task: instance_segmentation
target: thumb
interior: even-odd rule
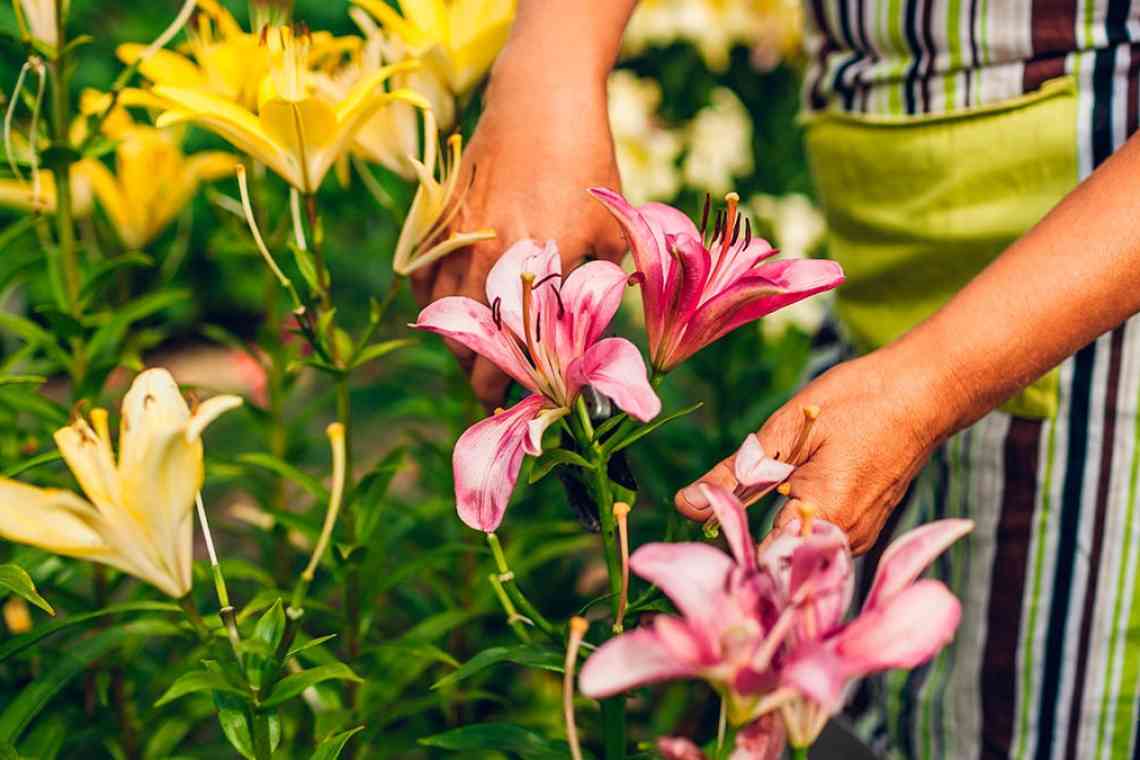
[[[810,430],[810,424],[818,413],[818,407],[797,407],[790,404],[781,408],[768,420],[757,434],[763,450],[773,458],[798,464],[802,457],[801,452],[805,449],[806,435]],[[683,515],[692,520],[704,521],[712,515],[711,508],[701,491],[700,484],[716,485],[731,491],[735,490],[739,484],[735,475],[736,452],[723,460],[691,484],[675,493],[674,505]],[[795,471],[789,479],[796,479]]]

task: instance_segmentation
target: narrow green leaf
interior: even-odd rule
[[[106,655],[117,646],[136,636],[150,637],[177,633],[178,629],[164,621],[142,620],[108,629],[88,638],[77,641],[53,653],[50,667],[24,688],[10,701],[0,716],[0,742],[14,742],[28,724],[69,681],[83,672],[95,661]]]
[[[420,745],[463,752],[488,751],[492,750],[516,755],[524,760],[565,760],[570,754],[566,742],[549,740],[522,726],[504,723],[485,723],[465,726],[420,739]],[[584,756],[590,756],[583,750]]]
[[[282,679],[277,683],[261,706],[265,708],[274,707],[283,703],[296,696],[309,687],[328,680],[343,680],[359,682],[364,681],[345,664],[338,662],[327,665],[323,665],[290,675]]]
[[[491,647],[477,654],[457,669],[435,682],[431,688],[435,690],[445,687],[472,676],[494,665],[505,661],[536,668],[557,672],[563,672],[564,654],[560,651],[538,645],[528,644],[524,645]]]
[[[313,254],[307,250],[303,250],[296,245],[295,241],[291,240],[288,245],[298,269],[306,283],[311,293],[319,293],[321,289]]]
[[[181,609],[176,604],[145,601],[120,604],[92,612],[75,615],[43,625],[37,626],[27,633],[11,638],[0,645],[0,663],[25,650],[45,638],[60,631],[86,623],[107,616],[131,612],[164,612],[181,613]]]
[[[589,469],[592,466],[586,459],[574,452],[560,448],[556,448],[544,452],[535,462],[531,470],[528,481],[531,485],[542,479],[559,466],[570,465]]]
[[[358,732],[363,730],[363,726],[358,726],[351,729],[330,735],[321,742],[316,751],[312,756],[311,760],[336,760],[340,755],[349,739]]]
[[[16,564],[2,564],[0,568],[0,590],[6,590],[35,605],[49,614],[54,615],[54,611],[50,604],[38,593],[31,578],[25,570]]]
[[[23,317],[7,311],[0,311],[0,331],[11,333],[34,345],[41,346],[56,361],[64,364],[68,363],[68,358],[51,334],[35,323]]]
[[[287,652],[286,659],[291,658],[301,653],[318,646],[337,637],[336,633],[314,638],[302,643],[295,645]]]
[[[196,670],[181,674],[155,703],[155,708],[160,707],[188,694],[206,690],[232,694],[249,699],[248,693],[232,683],[220,673],[203,670]]]
[[[187,290],[169,290],[151,293],[141,297],[116,310],[109,320],[96,331],[88,346],[88,357],[93,360],[98,358],[105,352],[109,354],[122,341],[131,325],[188,298],[189,294]]]
[[[327,490],[318,479],[305,473],[284,461],[263,452],[251,452],[239,456],[238,460],[243,463],[267,469],[282,477],[295,483],[308,492],[313,498],[322,503],[328,501],[329,495]]]
[[[375,343],[366,347],[360,351],[353,361],[352,368],[356,368],[371,361],[381,358],[387,354],[410,345],[414,345],[417,341],[414,339],[406,338],[404,339],[394,339]]]
[[[697,402],[663,418],[658,419],[635,430],[621,441],[608,441],[604,447],[605,454],[611,456],[627,447],[666,424],[674,420],[692,413],[703,406],[703,402]]]

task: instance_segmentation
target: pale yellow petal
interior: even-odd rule
[[[427,102],[416,93],[406,90],[397,90],[389,93],[381,91],[356,103],[354,109],[344,112],[343,118],[338,114],[337,130],[333,141],[317,151],[308,153],[306,157],[309,164],[308,173],[313,179],[314,187],[320,184],[320,180],[339,156],[348,150],[360,126],[379,109],[392,103],[407,103],[423,108],[429,107]]]
[[[68,466],[86,495],[101,511],[106,512],[122,501],[113,454],[109,442],[98,435],[85,419],[80,418],[54,433],[54,440]]]
[[[449,85],[456,95],[463,95],[475,87],[486,75],[498,54],[505,44],[511,28],[511,21],[508,19],[500,23],[477,27],[471,39],[450,49]]]
[[[170,101],[176,109],[162,114],[156,122],[159,128],[182,122],[193,122],[213,131],[227,140],[234,146],[270,167],[289,182],[298,185],[301,181],[299,166],[284,145],[277,143],[265,131],[256,117],[248,111],[232,103],[208,94],[170,88],[156,88],[157,95]]]
[[[404,74],[417,70],[421,65],[418,61],[410,60],[382,67],[354,84],[343,100],[338,103],[336,109],[336,119],[342,122],[355,117],[356,112],[362,109],[371,109],[371,100],[380,94],[384,94],[383,83],[395,75]],[[409,94],[405,100],[420,108],[431,109],[430,103],[417,93],[404,89],[403,91]]]
[[[26,212],[39,212],[54,213],[56,197],[53,176],[48,170],[40,171],[40,189],[37,195],[32,182],[13,179],[0,179],[0,207],[11,208]]]
[[[185,522],[191,518],[195,495],[201,487],[203,476],[202,446],[197,438],[190,440],[186,434],[192,415],[172,376],[163,368],[145,370],[135,380],[123,400],[118,471],[123,495],[122,505],[127,514],[143,516],[151,536],[149,558],[168,575],[180,581],[185,577],[184,569],[191,549]]]
[[[178,53],[165,49],[154,50],[151,56],[139,64],[139,71],[147,79],[156,84],[185,88],[205,87],[208,83],[201,70],[193,61]],[[133,43],[127,43],[119,46],[116,50],[119,59],[129,65],[135,63],[149,45]]]
[[[198,8],[209,16],[218,27],[223,37],[230,37],[243,35],[244,31],[241,26],[227,9],[215,0],[198,0]]]
[[[134,223],[128,201],[113,174],[100,161],[90,160],[82,163],[78,170],[115,228],[123,242],[133,248],[140,235],[140,230]]]
[[[38,488],[9,479],[0,479],[0,535],[7,540],[35,546],[60,555],[105,561],[111,552],[98,529],[101,519],[94,507],[70,491]]]
[[[186,157],[185,169],[194,179],[200,182],[207,182],[232,176],[237,165],[240,161],[236,155],[222,151],[202,151]]]
[[[201,403],[194,411],[185,432],[186,440],[193,441],[199,439],[203,429],[225,412],[235,409],[243,404],[243,400],[240,396],[232,395],[217,395]]]
[[[402,261],[398,263],[394,260],[393,269],[398,273],[407,277],[417,270],[434,262],[456,251],[480,241],[493,239],[497,236],[492,228],[463,233],[455,233],[426,251],[406,262]]]
[[[401,38],[417,56],[439,42],[437,38],[403,17],[383,0],[353,0],[353,2],[363,8],[375,17],[385,29]],[[429,0],[430,3],[437,0]]]

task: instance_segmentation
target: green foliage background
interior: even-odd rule
[[[348,745],[358,758],[444,757],[453,748],[463,757],[559,757],[562,734],[558,648],[547,644],[496,652],[505,660],[458,679],[455,668],[482,651],[517,645],[486,577],[494,568],[483,537],[459,523],[451,493],[450,448],[461,431],[482,413],[441,341],[405,330],[417,309],[404,291],[384,329],[392,337],[414,337],[415,345],[377,360],[353,390],[358,475],[367,475],[351,506],[366,535],[349,555],[337,550],[313,589],[305,630],[314,637],[342,630],[342,588],[348,563],[360,563],[363,581],[359,599],[366,627],[362,657],[350,664],[362,677],[364,728]],[[136,605],[161,601],[153,590],[119,573],[95,573],[92,566],[5,543],[0,560],[23,565],[62,621],[98,608],[102,599],[130,611],[73,625],[0,662],[0,757],[127,757],[116,701],[127,703],[142,757],[230,757],[205,691],[157,707],[156,702],[184,670],[197,668],[204,654],[169,613]],[[207,503],[241,622],[250,627],[278,596],[286,595],[308,555],[282,540],[289,531],[315,536],[325,503],[248,454],[278,450],[281,460],[322,480],[329,470],[323,426],[334,417],[331,385],[311,371],[289,395],[284,429],[251,404],[221,420],[207,435]],[[150,352],[225,340],[279,346],[283,326],[265,321],[278,295],[240,220],[217,207],[209,193],[236,196],[236,183],[221,181],[196,199],[192,213],[150,248],[155,265],[125,271],[105,307],[108,319],[145,296],[169,292],[170,300],[129,326],[118,357],[128,364]],[[794,330],[772,343],[755,326],[742,329],[701,354],[664,384],[666,411],[703,400],[702,410],[661,429],[632,451],[630,463],[642,490],[630,521],[633,543],[697,535],[671,509],[672,492],[731,451],[795,386],[807,355],[808,337]],[[754,117],[757,172],[739,187],[740,194],[810,192],[797,126],[799,73],[787,66],[757,74],[741,49],[724,75],[710,72],[692,48],[680,42],[622,64],[661,81],[664,117],[678,123],[691,117],[718,84],[734,89]],[[500,534],[518,583],[552,620],[562,620],[599,600],[604,584],[598,540],[579,526],[556,477],[526,489],[526,470]],[[322,189],[321,204],[339,317],[359,329],[367,318],[368,301],[387,289],[398,222],[355,181],[344,189],[330,176]],[[51,432],[66,421],[70,411],[34,384],[0,383],[0,470],[30,482],[74,487],[71,476],[52,453]],[[77,87],[107,87],[121,69],[112,52],[119,42],[152,40],[178,9],[174,0],[72,0],[73,28],[94,38],[78,52]],[[68,328],[52,310],[43,252],[35,234],[6,235],[20,217],[0,212],[0,285],[9,308],[51,333]],[[633,736],[642,742],[670,732],[706,740],[715,732],[717,704],[703,685],[677,684],[645,691],[630,703]],[[316,685],[312,701],[294,700],[282,711],[282,729],[294,749],[279,756],[308,757],[316,741],[353,725],[340,705],[338,684]],[[314,29],[353,32],[343,0],[297,0],[294,16]],[[511,723],[496,734],[502,754],[464,748],[464,735],[441,733],[474,723]],[[271,508],[276,527],[264,531],[235,519],[230,508],[242,493]],[[286,187],[275,179],[267,183],[272,237],[282,239],[288,222]],[[10,89],[23,55],[6,37],[0,49],[0,88]],[[197,562],[194,594],[204,614],[216,610],[207,565]],[[599,734],[597,706],[582,699],[578,717],[589,747]],[[301,655],[308,667],[330,662],[341,644],[335,639]],[[46,360],[23,357],[5,370],[58,375]],[[4,356],[9,361],[25,342],[5,329]],[[104,391],[103,405],[115,409],[124,389],[120,382]],[[387,187],[407,204],[413,190],[388,177]],[[679,199],[691,214],[698,214],[701,198],[689,191]],[[15,29],[10,7],[0,4],[0,31]],[[207,134],[192,132],[190,146],[221,145]],[[33,609],[35,631],[49,624],[48,615]],[[105,219],[96,217],[94,235],[110,235]],[[16,640],[0,632],[0,651]],[[634,579],[633,597],[646,589]],[[627,323],[617,332],[638,335]]]

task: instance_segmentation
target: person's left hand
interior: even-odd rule
[[[951,430],[947,392],[910,366],[905,370],[889,351],[880,351],[837,366],[805,387],[768,419],[757,435],[767,455],[786,462],[805,423],[804,407],[819,406],[820,414],[793,463],[798,466],[788,480],[791,501],[812,502],[821,517],[834,523],[846,532],[855,553],[865,552],[873,545],[887,519],[936,446]],[[705,520],[712,514],[695,484],[678,491],[674,501],[679,511],[694,520]],[[731,490],[738,485],[733,474],[734,456],[727,457],[696,482],[711,482]],[[776,518],[776,528],[798,515],[797,510],[785,507]]]

